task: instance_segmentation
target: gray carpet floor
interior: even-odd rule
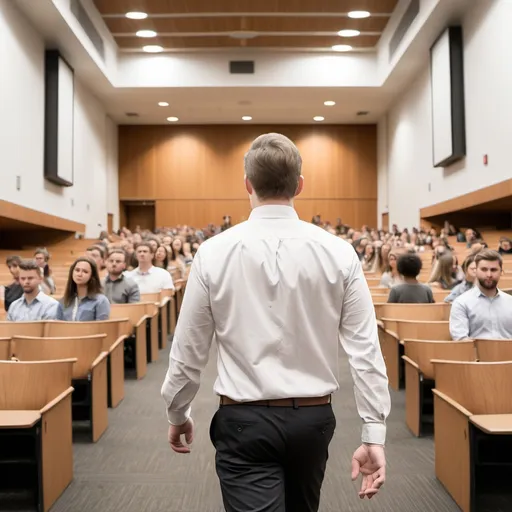
[[[109,428],[98,443],[76,442],[74,446],[75,466],[74,480],[54,506],[51,512],[219,512],[223,511],[214,464],[214,451],[210,443],[208,433],[209,423],[217,404],[212,388],[216,373],[215,357],[211,357],[203,376],[201,388],[193,405],[193,414],[196,424],[196,436],[191,455],[177,455],[171,451],[166,441],[167,425],[160,389],[167,368],[168,350],[160,352],[159,361],[148,366],[148,375],[141,381],[127,380],[125,400],[114,410],[109,410]],[[435,478],[433,438],[415,439],[405,427],[404,392],[392,394],[393,410],[388,422],[387,454],[388,460],[388,481],[376,499],[361,501],[357,496],[358,485],[350,480],[350,462],[353,451],[359,444],[361,423],[356,412],[347,360],[343,357],[340,361],[341,390],[333,400],[338,426],[331,446],[320,511],[325,512],[454,512],[460,510]]]

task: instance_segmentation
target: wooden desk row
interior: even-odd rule
[[[0,480],[0,491],[29,491],[38,512],[46,512],[69,484],[73,477],[72,425],[74,421],[88,421],[92,442],[97,441],[108,427],[108,405],[116,407],[124,398],[125,361],[132,362],[137,380],[145,376],[148,362],[157,361],[159,349],[166,347],[168,334],[174,331],[184,289],[184,283],[174,298],[167,292],[141,296],[144,302],[111,306],[111,320],[94,322],[68,322],[52,321],[30,322],[0,322],[0,390],[6,390],[0,393],[0,468],[9,467],[8,474]]]

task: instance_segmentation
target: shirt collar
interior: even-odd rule
[[[290,206],[282,205],[262,205],[264,206],[259,206],[253,209],[250,215],[249,220],[266,218],[268,219],[272,218],[295,219],[299,218],[294,208]]]
[[[153,270],[155,267],[153,265],[147,270],[149,271],[144,272],[139,268],[141,267],[138,267],[134,270],[140,275],[145,275],[150,274],[154,271]]]
[[[474,288],[473,286],[473,291],[477,297],[483,297],[491,300],[496,298],[500,296],[502,293],[498,287],[496,295],[493,297],[489,297],[483,293],[478,284],[475,284]]]
[[[124,277],[124,273],[122,273],[119,277],[119,278],[115,280],[111,280],[109,274],[107,274],[106,278],[106,282],[114,283],[123,281]]]
[[[43,296],[45,295],[43,292],[39,291],[39,292],[36,297],[35,297],[31,303],[31,304],[35,302],[36,301],[41,302],[41,298],[42,294]],[[25,294],[23,294],[23,301],[25,305],[29,305],[28,304],[26,300]]]

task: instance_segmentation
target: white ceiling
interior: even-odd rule
[[[301,124],[314,123],[313,116],[325,116],[325,123],[333,124],[344,123],[375,123],[388,107],[389,98],[378,88],[216,88],[210,88],[116,89],[110,94],[105,104],[109,114],[120,124],[167,124],[166,117],[177,116],[180,124],[241,124],[243,115],[253,116],[252,124]],[[336,102],[336,106],[328,107],[323,104],[328,99]],[[127,112],[134,112],[140,115],[136,118],[125,116]],[[367,116],[357,116],[357,111],[369,111]],[[169,107],[157,106],[160,101],[169,102]]]

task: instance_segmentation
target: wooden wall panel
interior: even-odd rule
[[[156,226],[180,224],[205,225],[211,222],[219,223],[224,215],[230,214],[235,222],[247,217],[249,205],[243,182],[243,158],[252,141],[260,134],[275,131],[285,134],[297,144],[303,159],[304,190],[297,202],[297,207],[306,220],[316,213],[334,222],[339,216],[347,223],[376,225],[377,174],[376,125],[238,126],[139,126],[132,125],[119,128],[119,187],[121,200],[156,200]]]

